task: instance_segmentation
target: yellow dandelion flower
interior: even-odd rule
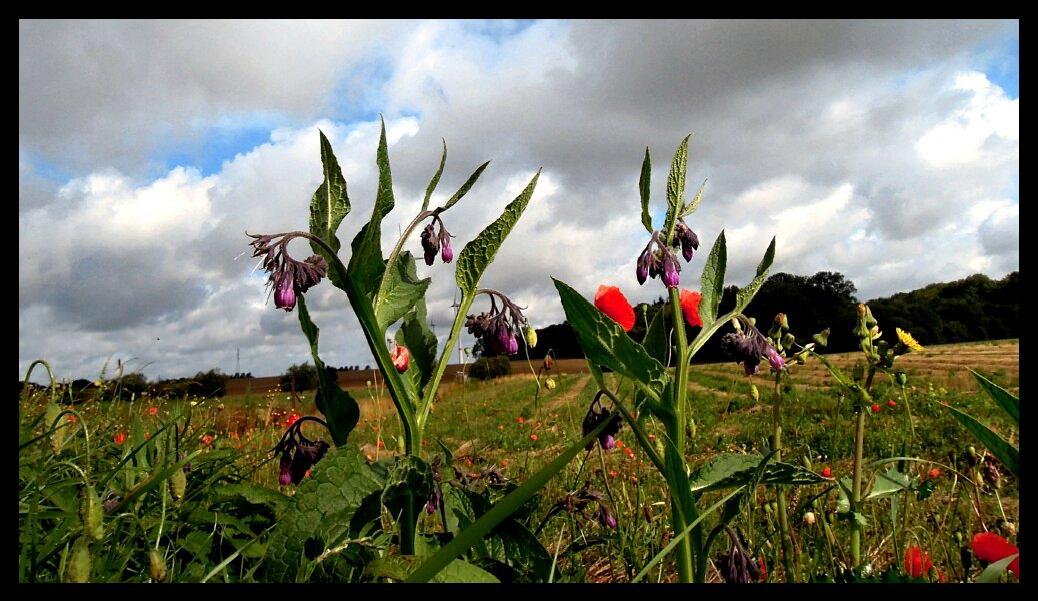
[[[911,350],[916,352],[923,351],[924,347],[917,342],[911,334],[896,327],[896,333],[900,341]]]

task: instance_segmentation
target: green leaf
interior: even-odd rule
[[[668,208],[664,228],[668,243],[672,238],[679,212],[683,208],[686,177],[687,159],[687,146],[691,133],[683,139],[674,156],[667,180],[667,200]]]
[[[367,464],[355,446],[342,446],[331,450],[328,455],[315,465],[311,476],[303,481],[292,500],[291,504],[279,517],[278,523],[271,534],[264,563],[266,581],[292,582],[308,563],[326,549],[332,548],[342,539],[357,536],[364,528],[378,519],[378,511],[364,511],[365,507],[377,506],[386,477]],[[317,575],[321,576],[331,569],[332,560],[323,562]]]
[[[314,193],[310,205],[310,233],[322,239],[337,252],[341,244],[334,233],[351,209],[347,191],[347,185],[328,139],[323,132],[319,132],[324,179],[322,183]],[[310,242],[314,253],[324,255],[324,251],[317,243]]]
[[[318,353],[319,328],[310,319],[304,295],[300,294],[297,298],[300,326],[309,343],[312,357],[318,374],[319,387],[315,397],[315,405],[325,416],[335,445],[340,446],[346,443],[349,435],[359,421],[360,411],[359,406],[350,394],[341,388],[336,381],[327,371]]]
[[[431,494],[433,485],[433,472],[428,463],[416,456],[403,456],[397,458],[389,474],[386,486],[382,493],[381,501],[395,519],[407,519],[408,514],[417,516]]]
[[[438,168],[427,188],[422,207],[423,212],[427,210],[430,202],[431,196],[437,186],[445,166],[447,155],[447,149],[445,139],[441,139],[443,144],[443,149],[440,163]]]
[[[945,409],[949,410],[956,419],[971,433],[1016,477],[1019,473],[1019,451],[1003,438],[968,414],[949,405],[942,404]]]
[[[707,181],[705,179],[690,202],[682,209],[681,215],[684,216],[688,215],[697,210],[701,202]]]
[[[291,501],[291,497],[264,486],[259,485],[249,481],[244,480],[237,483],[218,486],[211,491],[215,499],[223,500],[239,498],[250,504],[267,506],[276,512],[287,506]]]
[[[448,209],[458,202],[471,188],[489,164],[489,161],[487,161],[475,170],[475,171],[461,187],[447,202],[443,207],[444,210]]]
[[[592,441],[597,439],[598,434],[609,424],[610,420],[603,420],[601,424],[581,439],[562,452],[559,456],[528,479],[523,484],[507,495],[490,510],[462,532],[428,560],[408,578],[407,582],[427,582],[442,570],[452,561],[480,540],[490,531],[524,505],[527,500],[534,495]]]
[[[850,477],[844,477],[837,480],[838,487],[837,488],[838,495],[837,508],[837,512],[841,514],[845,514],[851,511],[851,501],[852,481]]]
[[[690,477],[690,487],[693,492],[699,493],[752,483],[763,458],[760,454],[752,454],[722,453],[712,458],[700,466]],[[764,469],[763,475],[760,479],[760,484],[809,485],[828,481],[821,476],[800,466],[778,462],[770,462]]]
[[[1010,564],[1019,557],[1019,553],[1016,553],[988,565],[976,580],[975,583],[997,583],[1005,572]]]
[[[663,365],[648,354],[642,346],[630,338],[621,326],[603,313],[567,284],[553,278],[567,317],[589,362],[608,367],[618,373],[635,381],[654,401],[659,402],[660,394],[670,377]]]
[[[416,302],[412,311],[407,314],[401,326],[397,331],[395,337],[396,342],[409,350],[411,358],[411,366],[407,373],[411,374],[416,390],[422,390],[431,377],[436,359],[438,340],[427,324],[427,313],[424,298],[419,298]]]
[[[651,167],[649,148],[647,146],[639,180],[639,189],[641,200],[641,219],[644,226],[649,233],[653,233],[652,219],[649,209],[650,189]]]
[[[663,365],[668,365],[668,356],[670,349],[665,328],[665,319],[662,310],[656,312],[652,320],[649,324],[642,342],[643,347],[651,357],[657,360]]]
[[[397,581],[406,580],[413,571],[416,565],[427,558],[423,556],[387,556],[374,561],[365,568],[364,572],[367,576],[377,578],[387,578]],[[461,559],[456,559],[443,568],[431,581],[438,583],[500,583],[498,579],[488,572]]]
[[[700,316],[704,324],[704,329],[717,318],[718,307],[723,294],[724,280],[726,265],[726,241],[723,229],[715,242],[705,263],[701,277],[702,295],[699,310]]]
[[[383,120],[376,161],[379,171],[379,184],[371,220],[360,229],[352,244],[352,254],[348,266],[348,275],[355,283],[360,292],[370,300],[378,289],[385,267],[381,249],[381,221],[391,211],[395,204],[384,121]]]
[[[1007,412],[1014,421],[1019,425],[1019,398],[974,370],[970,369],[971,372],[980,385],[983,390]]]
[[[736,296],[736,307],[735,311],[742,312],[749,304],[766,279],[768,270],[773,263],[775,251],[775,237],[773,237],[770,244],[757,268],[756,275],[752,281],[744,287],[738,290]]]
[[[384,332],[391,325],[406,315],[424,295],[431,281],[431,278],[418,279],[415,261],[410,251],[405,251],[400,254],[390,270],[385,273],[381,289],[382,294],[378,296],[374,309],[379,328]]]
[[[886,496],[900,492],[911,487],[911,481],[909,476],[898,471],[895,467],[890,467],[886,473],[877,475],[876,480],[864,500],[869,500]]]
[[[540,169],[527,186],[505,209],[502,215],[487,227],[463,248],[457,260],[456,277],[457,284],[465,295],[473,294],[483,273],[492,261],[497,251],[520,217],[531,198],[540,174]]]

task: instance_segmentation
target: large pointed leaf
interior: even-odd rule
[[[683,207],[686,178],[687,158],[687,146],[691,133],[683,139],[674,156],[668,175],[666,192],[668,209],[666,215],[664,230],[669,241],[672,235],[680,212]]]
[[[277,525],[271,534],[264,563],[266,581],[292,582],[308,563],[327,549],[333,548],[344,538],[357,536],[378,522],[378,499],[385,483],[385,474],[367,464],[355,446],[343,446],[332,450],[314,466],[312,475],[299,486],[290,506],[279,516]],[[319,577],[332,571],[334,561],[322,563],[322,571],[315,573]]]
[[[416,390],[422,390],[432,375],[434,364],[437,358],[438,340],[427,324],[426,304],[423,297],[416,301],[414,308],[405,318],[395,337],[396,342],[409,350],[411,359],[411,366],[407,373],[412,374]]]
[[[449,200],[443,205],[444,210],[448,209],[458,202],[471,188],[489,164],[489,160],[476,169],[474,173],[469,178]]]
[[[540,174],[540,169],[527,186],[505,209],[502,215],[487,227],[463,248],[457,260],[456,280],[464,295],[471,295],[476,289],[483,272],[492,261],[497,251],[523,212],[531,198]]]
[[[659,402],[660,394],[670,377],[663,365],[647,353],[641,345],[631,339],[619,324],[608,317],[567,284],[553,278],[567,317],[589,362],[607,367],[620,374],[630,378],[647,393],[652,400]]]
[[[725,234],[722,230],[715,242],[705,263],[701,277],[702,295],[699,310],[700,316],[704,324],[704,329],[712,322],[716,320],[718,307],[723,294],[723,290],[726,265],[726,243]]]
[[[1007,570],[1009,565],[1013,563],[1019,556],[1019,553],[1015,553],[1000,560],[993,562],[987,566],[979,577],[974,581],[977,583],[998,583],[1001,577]]]
[[[319,132],[324,179],[322,183],[314,193],[310,205],[310,233],[322,239],[337,252],[340,247],[340,243],[335,234],[337,229],[351,208],[347,192],[347,185],[328,139],[323,132]],[[311,242],[314,253],[323,254],[323,249],[315,243]]]
[[[641,201],[641,220],[644,226],[649,233],[653,233],[652,220],[649,209],[650,189],[651,167],[649,149],[647,146],[639,180],[639,189]]]
[[[667,336],[665,325],[664,311],[661,310],[656,312],[653,318],[649,324],[642,342],[642,346],[648,353],[652,357],[664,365],[668,365],[670,346]]]
[[[885,473],[877,475],[876,480],[866,496],[864,500],[869,500],[895,494],[903,490],[910,488],[912,483],[908,475],[899,472],[893,465]]]
[[[400,254],[390,270],[385,273],[381,288],[380,302],[374,307],[377,321],[381,331],[385,331],[388,327],[406,315],[424,295],[431,281],[431,278],[418,279],[415,260],[409,251],[405,251]]]
[[[319,388],[315,398],[316,407],[325,415],[334,443],[338,446],[345,444],[350,433],[358,422],[360,413],[359,406],[349,393],[341,388],[336,381],[328,372],[318,353],[319,328],[311,321],[306,304],[305,295],[300,294],[297,298],[300,326],[310,345],[311,353],[319,377]]]
[[[752,483],[763,458],[757,454],[723,453],[712,458],[697,469],[690,477],[690,487],[692,491],[699,493]],[[771,462],[764,469],[764,473],[760,480],[761,484],[777,484],[806,485],[826,482],[825,478],[800,466],[778,462]]]
[[[968,414],[945,403],[944,408],[951,411],[953,416],[968,430],[1016,477],[1019,473],[1019,451],[1003,438]]]
[[[424,556],[405,556],[393,555],[380,558],[365,567],[364,572],[368,577],[383,578],[399,581],[406,580],[414,569],[428,558]],[[447,565],[435,576],[429,581],[437,583],[499,583],[500,581],[493,575],[479,567],[460,559],[456,559]]]
[[[447,149],[445,140],[442,140],[443,144],[443,149],[440,163],[438,168],[427,188],[422,207],[422,211],[427,210],[432,194],[437,186],[445,166],[447,155]]]
[[[1004,409],[1017,424],[1019,423],[1019,398],[974,370],[969,369],[982,388],[986,393]]]
[[[744,287],[738,290],[736,297],[736,307],[735,311],[740,312],[746,308],[762,285],[767,277],[768,270],[773,263],[775,251],[775,237],[773,237],[770,244],[757,268],[755,277],[751,282]]]
[[[348,267],[348,275],[355,283],[360,292],[370,299],[378,288],[380,280],[385,268],[381,250],[381,220],[391,211],[395,204],[384,121],[383,120],[376,161],[379,171],[378,189],[371,219],[358,233],[352,244],[352,254]]]

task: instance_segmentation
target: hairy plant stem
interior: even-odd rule
[[[857,417],[855,443],[855,452],[853,470],[852,495],[851,503],[853,512],[858,513],[862,494],[863,444],[866,416],[865,411],[868,409],[859,403],[857,410]],[[861,565],[861,544],[863,528],[855,518],[852,522],[852,537],[851,541],[852,561],[855,568]],[[875,365],[870,365],[864,389],[866,393],[870,392],[876,370]]]
[[[795,560],[791,534],[788,519],[786,494],[783,485],[776,485],[778,500],[778,514],[783,550],[783,561],[786,581],[790,583],[795,582],[796,575],[799,571],[798,566],[794,566]],[[782,458],[782,441],[781,408],[782,401],[781,386],[781,372],[777,372],[775,376],[775,400],[773,410],[773,422],[774,428],[772,448],[775,452],[775,461],[780,462]]]
[[[688,346],[686,339],[678,289],[672,286],[669,291],[673,320],[673,325],[677,340],[677,354],[678,358],[675,381],[673,388],[673,403],[671,408],[674,418],[668,425],[668,434],[679,455],[667,454],[665,460],[682,462],[681,466],[673,466],[674,469],[685,470],[683,463],[685,444],[687,382],[689,366]],[[701,529],[697,526],[691,537],[686,536],[679,544],[677,551],[677,564],[680,581],[684,583],[692,582],[694,577],[693,568],[692,537],[698,540],[701,535]],[[685,516],[680,501],[671,490],[672,524],[675,534],[684,532],[688,525],[689,516]]]

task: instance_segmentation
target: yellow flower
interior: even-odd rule
[[[550,378],[546,380],[546,387],[550,390],[554,390],[556,387],[556,383],[554,379]]]
[[[919,352],[924,350],[924,347],[917,342],[911,334],[896,327],[896,333],[901,343],[913,351]]]

